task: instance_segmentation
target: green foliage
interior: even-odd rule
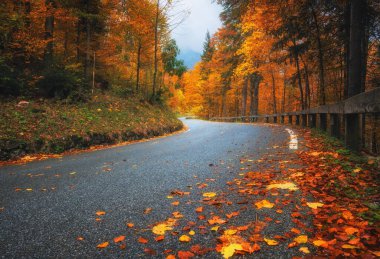
[[[41,95],[47,98],[52,98],[61,100],[66,99],[73,102],[84,101],[88,99],[88,89],[86,89],[84,81],[80,74],[74,70],[64,67],[60,65],[54,65],[52,68],[47,70],[44,74],[41,80],[36,83],[37,88],[38,88]]]
[[[8,66],[4,60],[0,58],[0,95],[7,96],[16,96],[20,94],[22,90],[22,84],[21,82],[17,80],[17,74],[12,68]]]

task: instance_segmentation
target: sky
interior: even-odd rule
[[[217,5],[216,3],[212,3],[212,0],[182,0],[181,3],[176,6],[173,13],[177,13],[185,9],[189,10],[190,14],[185,21],[175,28],[172,32],[172,36],[176,41],[181,51],[180,57],[179,58],[184,60],[188,68],[192,68],[195,63],[200,60],[200,56],[203,50],[203,45],[205,38],[206,32],[209,31],[211,35],[221,26],[221,22],[219,18],[219,14],[222,10],[221,6]]]

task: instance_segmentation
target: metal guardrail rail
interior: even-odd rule
[[[277,123],[279,118],[281,123],[285,123],[285,119],[286,117],[289,124],[293,124],[293,119],[295,116],[295,124],[313,128],[317,127],[325,131],[329,131],[332,136],[341,137],[341,127],[344,122],[344,139],[347,147],[357,151],[362,148],[365,115],[370,114],[375,116],[376,121],[380,112],[380,88],[375,88],[375,89],[365,92],[359,94],[343,101],[338,103],[326,105],[300,111],[284,113],[247,116],[229,117],[214,117],[210,119],[213,121],[231,121],[254,122],[261,118],[268,122],[272,119],[273,123]],[[375,144],[380,143],[378,139],[380,137],[375,133]],[[329,128],[326,126],[329,120]]]

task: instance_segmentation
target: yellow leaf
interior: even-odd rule
[[[267,186],[267,189],[275,189],[273,188],[281,189],[296,190],[300,189],[293,183],[289,182],[285,182],[283,183],[271,184]]]
[[[361,168],[357,168],[353,170],[353,173],[359,173],[361,170]]]
[[[195,231],[191,230],[190,232],[189,230],[189,235],[193,236],[194,234],[195,236]]]
[[[157,235],[164,235],[166,231],[169,231],[173,229],[172,227],[164,223],[156,225],[152,228],[152,232]]]
[[[264,240],[268,245],[273,246],[278,245],[278,242],[275,240],[264,238]]]
[[[298,250],[306,254],[309,254],[310,252],[308,248],[306,247],[302,247]]]
[[[227,259],[233,256],[236,250],[241,250],[243,249],[242,245],[234,243],[232,244],[227,245],[229,246],[224,246],[221,251],[222,254],[225,259]]]
[[[97,244],[97,248],[106,248],[109,244],[109,242],[106,242],[102,243],[98,245]]]
[[[216,193],[212,192],[206,192],[208,193],[203,193],[204,198],[205,197],[209,197],[209,198],[217,196],[216,195]]]
[[[30,188],[27,188],[26,191],[32,191],[34,189]]]
[[[173,199],[173,196],[169,195],[166,197],[169,199]]]
[[[301,235],[299,236],[295,238],[294,237],[294,241],[298,243],[299,244],[307,243],[308,239],[309,238],[305,235]]]
[[[316,209],[319,207],[321,207],[325,204],[317,202],[316,202],[307,202],[307,206],[311,208]]]
[[[218,231],[218,230],[220,226],[215,226],[210,229],[213,231]]]
[[[317,240],[313,241],[313,244],[318,247],[322,246],[327,244],[327,242],[323,240]]]
[[[258,209],[260,209],[264,207],[265,208],[273,208],[274,204],[266,200],[261,200],[263,201],[256,202],[255,204]]]
[[[347,244],[345,244],[341,246],[343,247],[341,248],[348,249],[356,249],[359,247]]]
[[[187,242],[191,241],[191,238],[190,237],[186,235],[182,235],[179,239],[179,241],[183,242]]]
[[[224,235],[233,235],[237,233],[237,230],[229,229],[224,231]]]

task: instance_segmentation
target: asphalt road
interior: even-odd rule
[[[179,243],[177,234],[182,235],[182,229],[189,221],[200,222],[194,210],[202,200],[202,192],[227,193],[227,183],[240,175],[243,169],[241,159],[257,160],[267,154],[281,151],[275,161],[292,156],[292,151],[288,149],[289,134],[284,127],[244,124],[207,122],[198,120],[184,120],[190,130],[180,134],[136,144],[97,151],[65,156],[59,159],[52,159],[30,163],[26,165],[0,167],[0,253],[3,258],[25,258],[118,257],[131,258],[156,256],[162,258],[166,249],[173,250],[173,255],[179,250],[188,250],[191,245],[200,244],[211,249],[215,249],[217,233],[211,231],[199,234],[198,228],[190,243]],[[155,242],[151,230],[153,224],[171,217],[173,211],[180,211],[184,217],[180,219],[174,234],[167,235],[164,242]],[[266,258],[277,257],[289,258],[300,253],[288,251],[285,243],[274,248],[263,245],[258,257]],[[206,209],[205,214],[207,218],[222,210],[226,213],[235,209],[235,205]],[[291,225],[290,219],[280,215],[284,219],[280,227],[268,228],[268,234],[274,234]],[[126,235],[125,250],[111,240],[120,235]],[[175,189],[191,193],[182,197],[166,198]],[[232,224],[242,223],[250,218],[265,216],[260,214],[253,215],[249,210],[246,215]],[[261,169],[266,167],[275,170],[278,165],[269,162],[260,165]],[[110,244],[106,249],[96,249],[97,245],[108,240]],[[220,257],[220,254],[212,250],[205,257]],[[148,245],[137,242],[138,236],[149,240]],[[253,161],[246,169],[251,170],[259,168]],[[201,189],[196,187],[201,183],[207,183],[207,188]],[[179,206],[172,206],[172,201],[181,201]],[[105,215],[97,216],[96,211],[105,211]],[[130,221],[135,227],[129,228],[125,225]],[[144,214],[146,208],[151,208],[151,213]],[[207,221],[198,224],[206,226]]]

